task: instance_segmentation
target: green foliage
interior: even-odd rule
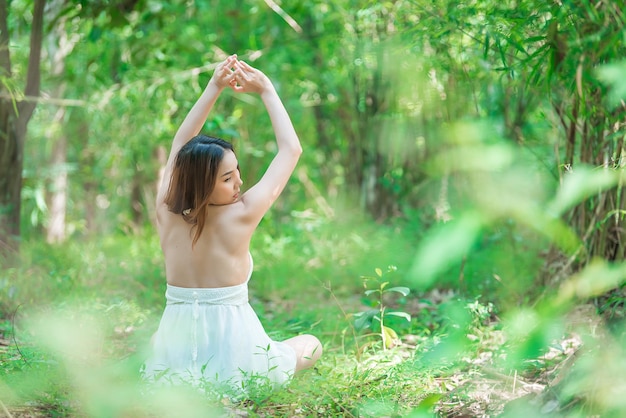
[[[623,102],[626,97],[626,84],[622,76],[626,70],[626,62],[622,61],[601,66],[597,71],[597,76],[602,82],[608,86],[609,91],[607,100],[609,106],[614,109]]]
[[[45,307],[53,304],[64,303],[84,297],[102,298],[106,300],[125,300],[130,297],[141,306],[156,309],[162,302],[160,293],[164,291],[162,265],[158,241],[153,233],[146,231],[145,236],[109,236],[97,241],[76,241],[59,246],[33,241],[31,245],[23,245],[21,253],[21,262],[18,267],[0,270],[0,302],[5,308],[5,312],[37,306]]]
[[[283,2],[277,12],[262,2],[176,1],[96,2],[50,4],[47,45],[68,47],[63,71],[55,73],[52,46],[43,62],[42,88],[52,100],[39,103],[26,140],[22,215],[23,239],[19,262],[0,269],[0,397],[12,410],[30,402],[47,415],[121,416],[187,416],[228,413],[256,416],[385,416],[480,415],[531,416],[547,410],[554,416],[622,416],[624,409],[624,241],[624,15],[618,2],[497,2],[491,1]],[[249,403],[202,398],[183,389],[143,393],[136,379],[142,353],[162,310],[164,283],[160,249],[154,229],[154,195],[161,151],[167,148],[180,121],[208,80],[214,64],[231,51],[260,67],[275,81],[306,148],[295,177],[254,236],[255,273],[251,286],[252,302],[273,338],[282,339],[307,331],[324,336],[325,353],[317,368],[297,377],[288,389],[270,393],[261,380]],[[223,95],[204,129],[235,141],[246,184],[254,184],[273,155],[271,126],[256,97]],[[14,74],[26,74],[30,2],[12,1],[9,21]],[[58,245],[43,244],[56,177],[68,173],[66,228],[70,240]],[[351,312],[386,348],[362,351]],[[61,135],[68,139],[65,163],[52,161],[53,146]],[[21,87],[2,76],[1,82],[14,98]],[[376,271],[364,290],[356,279],[365,271]],[[376,269],[389,263],[399,267],[393,276]],[[403,338],[391,348],[392,331]]]

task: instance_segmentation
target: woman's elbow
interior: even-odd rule
[[[287,149],[287,150],[291,156],[297,159],[302,155],[303,151],[303,149],[300,143],[298,142],[299,143],[295,143]]]
[[[299,141],[294,141],[289,144],[285,144],[278,149],[279,153],[294,159],[297,160],[303,154],[303,149]]]

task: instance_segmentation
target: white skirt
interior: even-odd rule
[[[284,343],[271,340],[248,301],[248,282],[239,285],[219,288],[184,288],[167,285],[166,296],[167,303],[157,331],[153,339],[152,353],[144,364],[143,378],[152,383],[161,384],[189,383],[194,386],[228,392],[232,395],[245,395],[255,388],[271,386],[275,388],[288,382],[294,374],[296,365],[296,354],[292,347]]]

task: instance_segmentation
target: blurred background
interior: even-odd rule
[[[625,246],[624,139],[626,131],[626,19],[624,1],[360,0],[304,1],[0,0],[0,407],[6,416],[209,416],[213,414],[261,416],[618,416],[626,414]],[[306,332],[318,335],[326,347],[322,362],[287,391],[259,390],[257,397],[242,404],[182,391],[146,393],[137,377],[148,342],[163,310],[165,285],[163,262],[154,226],[156,185],[176,129],[211,77],[216,64],[233,53],[266,73],[276,86],[303,144],[304,153],[286,190],[262,222],[252,241],[255,269],[250,287],[251,301],[270,335],[277,340]],[[202,131],[234,142],[246,188],[258,181],[276,151],[272,129],[259,97],[223,92]]]

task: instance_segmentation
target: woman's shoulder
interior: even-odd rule
[[[161,203],[156,205],[156,217],[157,227],[162,227],[167,225],[176,224],[180,221],[184,223],[184,220],[180,214],[176,214],[170,211],[165,203]]]
[[[207,223],[212,223],[220,226],[224,225],[227,226],[235,224],[240,224],[242,225],[246,223],[246,208],[244,202],[241,200],[228,205],[214,206],[210,206],[207,208],[208,214],[207,219]]]

